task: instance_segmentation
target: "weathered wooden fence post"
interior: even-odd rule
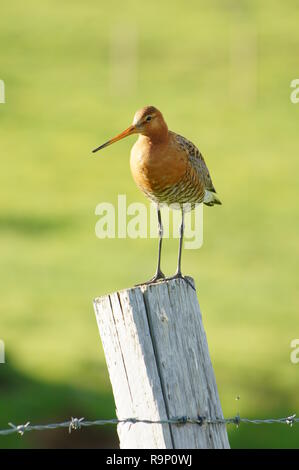
[[[223,418],[221,407],[196,293],[184,280],[173,280],[153,285],[133,288],[95,299],[94,306],[114,394],[118,419],[133,418],[159,420],[177,417],[187,416],[191,418],[202,416],[209,418]],[[121,448],[173,449],[230,448],[225,424],[146,424],[142,423],[130,424],[118,424],[118,432]]]

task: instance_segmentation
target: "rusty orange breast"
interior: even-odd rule
[[[179,182],[185,174],[187,169],[187,155],[175,143],[170,134],[167,139],[158,143],[153,143],[148,137],[141,135],[133,147],[131,153],[130,165],[132,174],[137,186],[145,192],[154,194],[162,191],[166,188]]]

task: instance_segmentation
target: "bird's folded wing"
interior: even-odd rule
[[[200,180],[202,181],[206,190],[216,193],[209,171],[202,155],[196,146],[190,141],[184,137],[177,134],[177,140],[180,146],[187,152],[190,163],[196,171]]]

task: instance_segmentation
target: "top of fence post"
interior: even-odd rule
[[[133,417],[139,419],[160,420],[178,417],[223,419],[221,407],[196,293],[184,280],[178,279],[126,290],[95,299],[94,306],[114,394],[118,419]],[[224,423],[208,426],[203,419],[201,424],[162,424],[148,425],[142,423],[119,425],[118,430],[121,448],[229,448],[226,427]]]

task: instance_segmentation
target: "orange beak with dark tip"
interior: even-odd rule
[[[137,128],[133,125],[130,126],[130,127],[125,130],[121,133],[116,136],[103,144],[97,148],[92,151],[94,153],[122,139],[138,132],[136,129]]]

